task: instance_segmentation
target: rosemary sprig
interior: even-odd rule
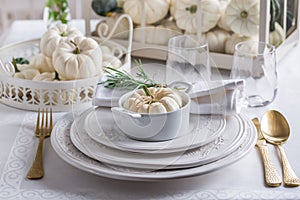
[[[136,61],[138,71],[136,72],[136,77],[133,77],[132,75],[125,71],[121,71],[112,67],[105,67],[105,72],[107,73],[106,77],[107,79],[106,80],[99,83],[104,85],[104,87],[109,88],[117,88],[124,89],[128,90],[141,88],[142,86],[153,87],[159,84],[159,83],[148,77],[148,76],[145,72],[142,66],[142,62],[140,60]]]

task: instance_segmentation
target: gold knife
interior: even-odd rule
[[[269,186],[275,187],[280,186],[282,182],[282,178],[279,176],[278,172],[275,167],[270,158],[269,151],[267,146],[266,141],[263,136],[261,132],[261,129],[260,124],[258,118],[257,118],[252,119],[252,120],[257,129],[258,139],[256,145],[259,150],[260,151],[263,162],[264,168],[265,174],[264,172],[266,184]]]

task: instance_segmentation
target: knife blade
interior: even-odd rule
[[[282,178],[280,177],[278,172],[270,158],[270,156],[269,151],[267,146],[266,141],[263,136],[261,132],[260,122],[259,122],[258,118],[251,119],[254,124],[257,130],[258,138],[256,144],[257,148],[258,148],[262,158],[264,169],[264,171],[265,181],[268,186],[276,187],[281,185],[282,181]]]

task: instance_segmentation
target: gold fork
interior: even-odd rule
[[[38,179],[42,178],[44,174],[43,165],[43,160],[42,156],[43,152],[43,145],[45,137],[46,137],[50,136],[52,129],[53,125],[52,114],[52,108],[50,108],[50,112],[48,112],[48,107],[44,113],[44,107],[40,113],[40,109],[39,107],[38,112],[35,134],[39,138],[39,142],[35,158],[30,169],[27,174],[27,178],[32,179]],[[42,119],[40,121],[40,115],[42,115]]]

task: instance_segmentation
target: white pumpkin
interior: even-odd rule
[[[134,23],[139,24],[141,24],[142,15],[145,14],[146,25],[147,24],[152,24],[157,22],[163,19],[168,13],[170,4],[170,0],[144,0],[144,12],[146,13],[142,13],[142,1],[132,0],[124,0],[123,9],[126,14],[130,15]]]
[[[37,75],[31,80],[36,81],[54,81],[55,79],[55,72],[44,72],[42,73]]]
[[[103,56],[106,55],[114,55],[114,53],[112,49],[107,46],[101,45],[100,46]]]
[[[152,96],[147,96],[143,89],[138,90],[131,95],[124,103],[123,107],[134,112],[143,113],[164,113],[173,111],[177,110],[181,108],[183,104],[181,97],[173,90],[169,88],[159,88],[153,87],[148,89]]]
[[[118,58],[115,56],[108,54],[103,54],[103,67],[109,67],[116,68],[116,69],[121,67],[122,65],[122,61]]]
[[[278,47],[285,39],[285,34],[284,30],[278,22],[275,22],[275,30],[269,33],[269,43],[275,46],[276,47]]]
[[[226,20],[226,16],[225,11],[227,7],[228,3],[229,5],[230,0],[219,0],[220,4],[220,15],[221,15],[217,24],[217,26],[227,31],[229,31],[232,29],[227,25]]]
[[[181,29],[185,30],[187,34],[196,34],[198,25],[197,24],[197,0],[175,0],[172,5],[172,6],[176,7],[172,9],[173,16],[176,21],[177,26]],[[201,23],[202,25],[201,30],[202,32],[206,32],[215,27],[220,17],[220,5],[218,0],[202,0],[201,3]]]
[[[33,68],[34,68],[38,69],[41,73],[46,72],[54,72],[55,70],[53,66],[52,59],[53,58],[50,58],[41,53],[39,53],[31,58],[30,62],[30,66]]]
[[[18,71],[14,74],[14,78],[18,78],[23,79],[32,80],[36,75],[40,74],[39,70],[36,69],[31,67],[29,64],[21,64],[23,65],[17,64],[17,69]]]
[[[175,16],[174,15],[176,9],[175,5],[177,0],[170,0],[170,9],[169,9],[171,16]]]
[[[259,36],[255,37],[251,37],[241,36],[237,34],[233,34],[233,35],[229,37],[226,41],[225,46],[225,53],[229,54],[233,54],[234,53],[235,45],[240,42],[251,40],[257,41],[258,37]]]
[[[145,42],[149,44],[167,45],[170,38],[175,36],[178,35],[182,34],[182,32],[176,25],[173,21],[168,20],[164,20],[160,25],[156,26],[147,26],[143,28],[139,27],[135,28],[134,31],[133,36],[133,40],[139,42],[143,41],[144,36],[145,38]]]
[[[232,31],[240,35],[246,36],[250,36],[257,35],[259,30],[259,7],[260,1],[258,0],[231,0],[231,1],[227,6],[225,13],[226,19],[225,18],[226,23],[230,28]]]
[[[210,51],[215,52],[219,52],[224,53],[225,51],[225,45],[226,41],[231,35],[229,32],[219,28],[214,29],[204,34],[204,38],[207,40],[209,48]]]
[[[53,64],[56,71],[63,80],[71,80],[88,78],[100,75],[102,71],[102,53],[98,43],[94,40],[90,38],[78,36],[72,40],[60,43],[57,47],[53,54]]]
[[[42,53],[51,58],[54,51],[56,47],[59,43],[64,41],[69,40],[77,36],[83,36],[83,34],[77,29],[73,27],[69,26],[65,24],[58,24],[57,26],[50,29],[44,33],[41,39],[40,44],[40,49]]]

